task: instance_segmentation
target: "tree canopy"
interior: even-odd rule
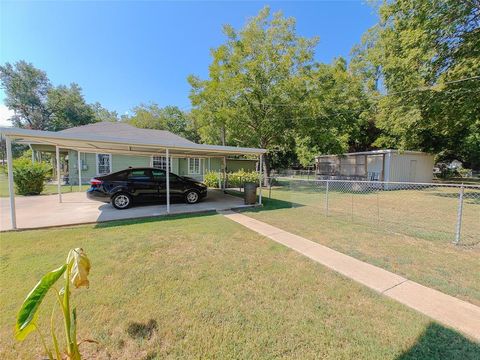
[[[379,8],[380,22],[364,36],[362,44],[354,49],[353,69],[366,80],[372,91],[377,91],[376,123],[382,133],[374,143],[378,146],[422,150],[438,154],[445,158],[458,158],[473,166],[480,167],[480,1],[432,0],[396,0],[383,3]],[[377,86],[379,80],[386,93]]]
[[[5,105],[15,112],[12,121],[15,126],[39,130],[60,130],[70,127],[83,125],[97,121],[94,111],[90,105],[86,103],[80,87],[74,83],[69,86],[62,85],[54,87],[49,80],[45,72],[24,61],[20,61],[14,64],[7,63],[0,67],[0,80],[6,95]]]
[[[314,61],[314,49],[318,42],[317,38],[307,39],[297,35],[294,18],[286,18],[279,12],[271,14],[268,7],[262,10],[239,31],[227,25],[223,28],[227,42],[212,51],[212,63],[209,68],[209,78],[204,81],[194,76],[188,77],[192,88],[190,97],[194,108],[192,112],[199,122],[199,132],[204,140],[227,144],[267,148],[266,165],[268,174],[272,159],[278,164],[283,163],[281,157],[291,158],[294,153],[303,165],[312,164],[314,156],[321,152],[336,153],[349,149],[368,147],[372,140],[368,137],[371,125],[365,112],[370,106],[360,83],[349,70],[344,59],[339,58],[332,64],[319,64]]]
[[[190,115],[182,111],[177,106],[167,106],[163,108],[154,103],[152,103],[147,105],[143,104],[133,108],[132,115],[124,117],[123,120],[137,127],[144,128],[162,130],[166,130],[186,138],[192,141],[199,141],[195,123]]]

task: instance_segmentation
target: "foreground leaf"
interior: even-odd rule
[[[90,261],[85,253],[82,248],[77,248],[70,251],[66,262],[68,264],[72,263],[72,267],[70,276],[72,284],[77,288],[84,286],[88,288],[89,284],[88,277],[91,265],[90,266]]]
[[[39,307],[48,291],[61,276],[65,271],[67,266],[66,264],[61,267],[46,274],[41,279],[27,296],[22,305],[18,313],[15,328],[15,338],[20,341],[25,339],[28,334],[35,329],[34,322]]]

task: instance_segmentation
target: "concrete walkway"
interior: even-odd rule
[[[411,281],[403,277],[336,251],[312,241],[249,217],[232,211],[219,212],[226,217],[252,230],[292,249],[323,265],[340,273],[345,276],[422,313],[441,323],[456,329],[479,341],[480,341],[480,307]]]

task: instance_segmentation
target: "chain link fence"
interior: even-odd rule
[[[294,179],[283,177],[269,178],[268,197],[291,203],[291,207],[309,206],[311,216],[335,217],[346,221],[366,224],[401,234],[434,240],[450,241],[455,244],[466,246],[478,246],[480,242],[480,186],[470,185],[368,181]]]

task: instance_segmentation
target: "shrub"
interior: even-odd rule
[[[258,183],[259,179],[259,176],[257,172],[247,172],[242,169],[238,171],[234,172],[227,173],[227,187],[236,188],[242,187],[244,183],[249,182],[253,182]],[[222,176],[222,174],[217,172],[207,172],[204,178],[204,182],[208,187],[217,188],[219,187],[219,180]]]
[[[472,171],[473,170],[464,168],[460,168],[456,171],[458,171],[459,176],[463,178],[468,178],[473,176]]]
[[[214,188],[218,188],[219,182],[219,173],[217,172],[207,172],[204,177],[204,183],[209,187]]]
[[[236,172],[229,173],[227,174],[228,180],[228,186],[231,187],[237,188],[242,187],[244,183],[249,182],[251,182],[258,183],[259,179],[259,174],[256,172],[247,172],[242,169]]]
[[[17,193],[21,195],[38,195],[44,190],[44,183],[50,174],[51,168],[50,166],[44,163],[32,163],[29,159],[22,157],[14,160],[13,165],[14,182],[16,187]]]

